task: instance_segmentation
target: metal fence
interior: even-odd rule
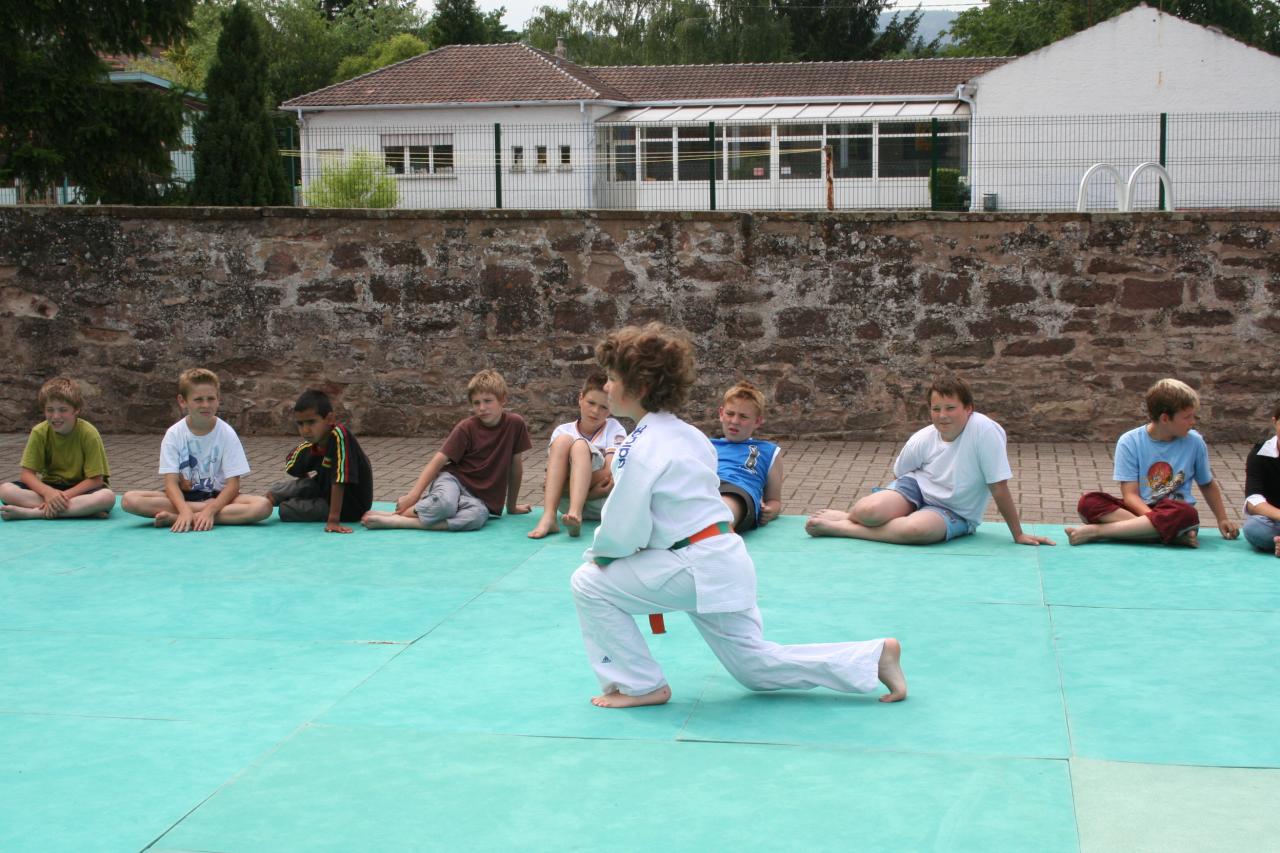
[[[1143,172],[1133,183],[1131,209],[1184,208],[1280,208],[1280,113],[1001,117],[695,124],[500,124],[384,126],[346,124],[346,117],[312,118],[301,135],[293,171],[301,177],[300,203],[345,207],[370,182],[369,163],[375,161],[383,184],[394,187],[395,205],[404,208],[638,209],[713,210],[993,209],[1023,211],[1076,210],[1082,178],[1093,164],[1109,163],[1122,178],[1119,188],[1108,172],[1091,180],[1084,194],[1087,209],[1117,209],[1125,198],[1127,177],[1143,162],[1162,163],[1171,178],[1171,189],[1163,189],[1154,169]],[[318,194],[314,189],[323,175],[331,191],[353,170],[349,192]]]

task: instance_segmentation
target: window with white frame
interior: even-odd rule
[[[572,169],[571,145],[559,145],[559,154],[558,169],[562,171]]]
[[[708,128],[705,124],[704,125],[680,126],[676,129],[677,161],[677,180],[682,181],[706,181],[710,179],[712,164],[715,164],[717,177],[722,177],[722,168],[716,151],[716,147],[708,135]],[[718,129],[717,138],[723,137]]]
[[[873,169],[873,124],[869,122],[826,123],[826,144],[831,148],[833,161],[832,169],[834,178],[871,178]]]
[[[634,127],[620,126],[611,127],[609,143],[610,148],[609,167],[610,180],[622,182],[631,182],[636,180],[636,132]]]
[[[777,129],[779,140],[779,178],[783,180],[808,179],[822,178],[825,174],[823,128],[822,124],[778,124]]]
[[[511,171],[516,172],[523,172],[525,167],[524,154],[524,146],[512,146],[511,151]]]
[[[929,177],[931,164],[936,161],[939,168],[961,169],[962,173],[967,169],[969,124],[967,120],[938,121],[937,152],[933,151],[933,138],[931,122],[927,120],[907,122],[880,122],[878,130],[879,177]]]
[[[451,175],[454,169],[453,133],[413,133],[409,134],[383,134],[381,138],[387,173],[410,176],[439,175]]]
[[[536,157],[535,164],[535,168],[539,170],[546,170],[548,167],[548,147],[545,145],[536,145],[535,150]]]
[[[770,176],[772,125],[731,125],[725,127],[726,153],[728,164],[728,179],[733,180],[767,180]]]
[[[648,182],[665,182],[672,181],[674,176],[673,161],[672,134],[673,128],[669,126],[649,127],[641,128],[641,180]]]

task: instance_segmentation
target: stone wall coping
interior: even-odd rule
[[[94,205],[22,205],[0,208],[0,212],[14,211],[24,215],[59,217],[85,216],[124,219],[243,221],[278,218],[287,219],[394,221],[432,220],[459,221],[583,220],[659,222],[664,221],[750,221],[815,222],[822,221],[867,222],[916,222],[920,221],[959,222],[1103,222],[1126,221],[1141,223],[1192,221],[1213,221],[1280,222],[1280,210],[1204,210],[1132,212],[954,212],[915,210],[804,211],[681,211],[491,209],[410,210],[394,209],[381,210],[296,207],[205,207]]]

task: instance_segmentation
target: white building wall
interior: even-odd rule
[[[975,207],[984,193],[997,193],[1001,209],[1074,209],[1080,178],[1093,162],[1111,162],[1127,176],[1138,164],[1159,158],[1159,113],[1169,113],[1167,164],[1175,184],[1175,200],[1180,207],[1273,206],[1280,204],[1280,154],[1274,141],[1280,131],[1275,114],[1280,113],[1280,59],[1221,34],[1143,6],[1022,57],[975,79],[975,112],[971,142],[971,182]],[[1090,206],[1115,208],[1116,198],[1110,182],[1097,180],[1089,189]],[[1137,207],[1153,208],[1157,201],[1155,179],[1148,174],[1141,182]]]
[[[453,146],[453,170],[429,175],[397,175],[400,208],[495,208],[498,192],[494,169],[495,124],[501,125],[501,199],[503,208],[598,207],[593,196],[596,140],[594,121],[613,107],[574,104],[552,106],[428,108],[389,110],[334,110],[304,113],[301,126],[302,178],[304,190],[320,173],[323,150],[349,156],[360,149],[381,155],[384,134],[431,134],[434,139],[448,134]],[[513,160],[513,147],[523,148],[524,166],[518,170]],[[537,161],[537,146],[546,146],[547,163],[541,167]],[[560,146],[569,146],[570,164],[560,164]]]

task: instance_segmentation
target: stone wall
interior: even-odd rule
[[[925,420],[922,387],[939,368],[957,369],[974,385],[980,409],[999,419],[1015,439],[1108,439],[1143,419],[1140,393],[1159,376],[1177,375],[1202,390],[1202,428],[1211,439],[1236,440],[1260,436],[1280,388],[1275,367],[1280,331],[1280,213],[1048,215],[887,213],[825,214],[470,212],[26,207],[0,209],[0,334],[7,343],[6,378],[0,393],[0,431],[25,430],[38,418],[34,393],[47,376],[76,375],[89,389],[86,415],[106,431],[157,432],[176,419],[175,376],[185,366],[208,365],[223,377],[223,416],[244,433],[287,433],[292,400],[304,386],[327,387],[358,434],[407,435],[442,431],[466,412],[462,392],[469,374],[488,365],[502,370],[512,387],[511,405],[541,431],[573,414],[576,386],[592,366],[592,346],[603,332],[625,323],[659,319],[687,328],[698,344],[702,381],[687,414],[709,424],[720,391],[741,375],[758,382],[772,399],[766,433],[899,440]]]

